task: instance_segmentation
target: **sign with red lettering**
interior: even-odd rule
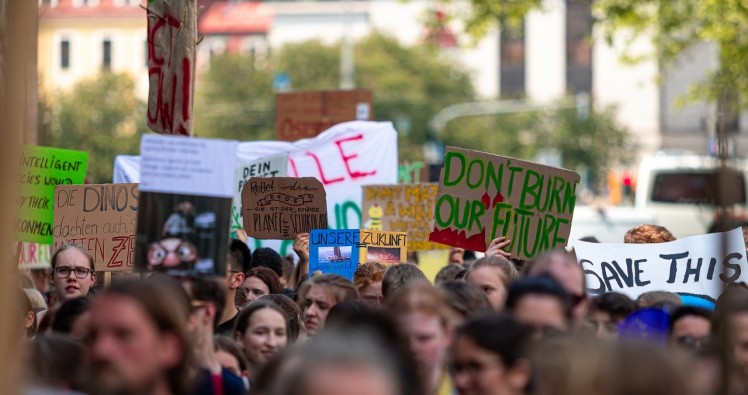
[[[147,5],[148,31],[147,40],[147,53],[149,80],[149,92],[147,114],[147,126],[155,132],[163,134],[192,135],[193,90],[195,59],[197,36],[196,0],[181,0],[177,1],[161,0],[148,0]]]
[[[271,178],[253,177],[244,186],[242,193],[243,219],[244,228],[249,236],[261,239],[270,239],[293,240],[299,233],[307,233],[314,229],[327,229],[327,209],[325,189],[321,182],[313,177],[294,178],[290,177],[275,177]]]
[[[576,189],[581,177],[572,171],[551,167],[507,157],[447,146],[444,166],[441,173],[438,194],[435,206],[435,225],[430,237],[432,241],[476,251],[485,251],[492,240],[500,236],[506,236],[512,243],[504,250],[521,259],[531,259],[544,251],[567,244],[576,197]]]
[[[343,122],[355,120],[373,120],[373,96],[371,90],[347,90],[345,91],[317,91],[282,93],[276,94],[276,135],[278,140],[287,141],[294,141],[306,138],[314,137],[336,124]]]
[[[321,181],[325,188],[327,197],[328,225],[332,229],[358,229],[362,223],[361,198],[361,186],[375,184],[393,184],[397,182],[398,164],[397,134],[391,122],[373,122],[356,121],[339,124],[314,138],[294,142],[278,141],[256,141],[240,143],[236,152],[239,162],[242,163],[282,153],[288,153],[288,176],[297,177],[314,177]],[[115,161],[114,178],[115,182],[138,182],[141,178],[141,169],[148,165],[146,161],[136,156],[118,156]],[[282,256],[292,252],[290,241],[273,241],[250,239],[249,245],[275,248]],[[244,228],[241,216],[232,216],[231,229],[236,230]],[[220,168],[222,172],[233,174],[233,170],[226,165],[216,163],[210,168]]]
[[[52,245],[48,244],[42,244],[27,242],[14,242],[15,244],[13,251],[17,254],[18,269],[22,270],[29,269],[45,269],[51,267],[50,260],[52,253]]]
[[[83,245],[94,258],[95,271],[131,271],[134,263],[135,239],[139,201],[138,184],[88,184],[86,185],[75,185],[57,186],[55,190],[54,207],[54,222],[53,231],[55,248],[64,243],[77,243]]]

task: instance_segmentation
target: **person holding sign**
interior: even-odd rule
[[[94,259],[82,245],[76,244],[62,244],[53,254],[50,261],[52,269],[50,276],[50,283],[54,288],[57,304],[79,297],[86,297],[95,283],[96,279],[94,269]]]

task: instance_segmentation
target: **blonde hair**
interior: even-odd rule
[[[54,252],[51,257],[50,261],[52,269],[56,268],[57,259],[58,255],[64,251],[70,249],[75,249],[79,251],[85,255],[89,263],[91,271],[95,271],[94,261],[93,257],[83,245],[76,243],[66,243],[59,246]]]
[[[349,280],[341,276],[333,274],[325,274],[321,275],[316,275],[312,277],[302,285],[299,291],[299,305],[304,307],[307,295],[313,285],[317,285],[323,287],[329,292],[331,293],[336,304],[348,300],[359,300],[359,292]]]
[[[397,315],[419,312],[438,316],[444,328],[449,328],[455,325],[459,318],[458,314],[451,306],[447,298],[441,290],[426,282],[416,281],[397,290],[387,301],[387,307],[390,312]]]
[[[505,286],[508,286],[519,279],[519,273],[514,264],[506,258],[499,256],[487,256],[477,260],[472,264],[465,277],[468,278],[472,272],[483,267],[489,267],[498,271]]]
[[[48,308],[47,304],[43,296],[37,289],[33,288],[23,288],[22,290],[26,295],[30,302],[35,312],[43,310],[47,310]]]

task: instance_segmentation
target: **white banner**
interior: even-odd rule
[[[218,197],[233,197],[234,176],[237,160],[236,156],[237,142],[233,141],[165,136],[149,134],[142,137],[141,144],[142,165],[139,176],[140,180],[139,191],[144,192],[155,192]]]
[[[266,157],[250,161],[238,166],[235,175],[234,194],[232,204],[232,218],[237,215],[241,216],[242,210],[241,195],[244,184],[252,177],[287,177],[289,158],[288,152]]]
[[[645,244],[609,244],[575,241],[574,245],[577,257],[585,272],[588,293],[594,295],[612,291],[620,292],[634,298],[647,291],[663,291],[707,297],[714,300],[721,294],[725,284],[741,281],[748,281],[748,261],[746,257],[746,248],[741,229],[737,228],[729,232],[709,234],[689,237],[667,243]]]
[[[238,163],[241,163],[287,152],[289,156],[288,169],[288,176],[297,177],[311,176],[320,180],[326,188],[329,218],[328,225],[330,229],[356,229],[360,227],[361,219],[361,186],[375,184],[393,184],[397,182],[398,161],[397,163],[397,134],[391,122],[376,122],[354,121],[336,125],[314,138],[300,140],[295,142],[263,141],[240,143],[237,150]],[[114,176],[114,183],[139,182],[140,158],[136,156],[118,156],[115,161]],[[250,248],[269,247],[276,249],[281,255],[290,254],[292,241],[276,241],[250,240]],[[242,227],[241,217],[232,218],[232,228],[237,229]],[[234,168],[228,171],[233,176]]]

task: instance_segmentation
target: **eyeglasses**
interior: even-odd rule
[[[56,273],[59,278],[68,278],[73,271],[78,279],[83,279],[87,277],[93,271],[87,268],[77,267],[78,268],[63,267],[59,267],[52,270]]]

